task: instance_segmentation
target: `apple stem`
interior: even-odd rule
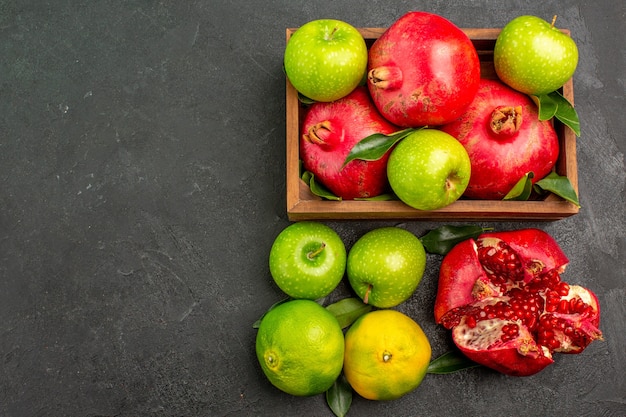
[[[326,244],[322,242],[321,246],[316,250],[308,253],[307,256],[308,258],[312,260],[313,259],[317,256],[322,253],[325,248]]]
[[[557,16],[558,15],[554,15],[551,23],[551,27],[554,28],[556,22]]]
[[[372,288],[372,284],[368,284],[368,285],[367,289],[363,298],[363,302],[364,304],[368,304],[369,296],[370,293]]]
[[[326,32],[326,35],[325,40],[329,41],[334,39],[333,38],[335,33],[339,28],[336,26],[335,25],[332,29],[332,30],[330,33]]]

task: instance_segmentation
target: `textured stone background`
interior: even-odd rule
[[[445,376],[428,376],[416,392],[394,402],[374,403],[355,397],[349,416],[626,416],[626,335],[626,270],[624,74],[625,3],[617,0],[579,1],[376,1],[145,1],[105,2],[0,0],[0,389],[0,416],[332,416],[322,396],[295,398],[280,392],[267,383],[255,359],[253,322],[283,294],[273,285],[266,262],[273,238],[288,224],[285,209],[285,112],[282,61],[284,30],[324,16],[341,19],[360,27],[385,27],[410,9],[439,13],[462,27],[501,27],[518,14],[533,14],[548,20],[557,13],[559,26],[571,29],[582,57],[574,79],[576,105],[583,130],[578,142],[581,213],[565,220],[547,223],[483,223],[501,230],[537,225],[555,236],[572,261],[563,278],[592,288],[600,296],[605,341],[592,344],[581,356],[558,356],[555,365],[530,378],[509,378],[481,368]],[[398,308],[419,321],[431,339],[434,356],[444,353],[452,346],[447,332],[433,323],[432,314],[439,258],[430,256],[428,270],[416,295]],[[416,222],[329,222],[350,246],[363,232],[395,223],[419,235],[440,223]],[[350,294],[345,282],[332,297]]]

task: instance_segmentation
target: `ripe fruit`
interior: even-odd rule
[[[472,100],[477,90],[480,77],[480,65],[477,53],[471,41],[463,31],[447,19],[431,13],[414,11],[405,14],[389,27],[372,45],[369,52],[368,75],[368,87],[376,105],[386,119],[399,126],[409,127],[442,125],[459,117]]]
[[[457,200],[464,192],[470,180],[471,166],[468,154],[464,147],[452,136],[442,131],[434,129],[421,129],[412,133],[397,144],[392,151],[387,164],[387,176],[392,189],[399,199],[409,206],[421,210],[435,210],[446,206]]]
[[[465,113],[458,119],[440,128],[455,137],[467,150],[471,163],[472,174],[464,196],[475,199],[502,199],[524,175],[531,171],[534,173],[533,183],[545,177],[555,165],[559,152],[558,136],[550,121],[539,121],[537,106],[528,96],[515,90],[496,80],[482,79],[477,95]]]
[[[508,23],[499,34],[494,47],[494,62],[496,73],[501,80],[515,89],[524,93],[532,95],[540,95],[549,93],[556,90],[572,77],[577,66],[578,60],[578,51],[574,40],[554,26],[556,15],[551,24],[538,17],[532,16],[519,16]]]
[[[269,256],[269,266],[272,277],[281,290],[293,298],[302,298],[314,300],[325,296],[332,292],[341,280],[345,272],[346,262],[346,251],[344,243],[338,234],[331,228],[321,223],[309,221],[293,223],[285,228],[276,238],[271,248]]]
[[[422,279],[425,270],[426,258],[425,251],[419,239],[409,231],[395,227],[384,227],[368,231],[356,241],[348,253],[347,266],[347,275],[351,286],[364,303],[381,308],[387,308],[395,306],[407,300],[413,293]]]
[[[443,259],[439,276],[439,286],[435,303],[435,320],[452,330],[453,341],[465,355],[474,361],[508,375],[525,376],[535,374],[553,362],[553,352],[580,353],[594,340],[602,338],[599,328],[600,310],[597,298],[591,290],[561,281],[560,276],[569,261],[551,236],[539,229],[524,229],[515,231],[484,233],[475,240],[466,240],[455,246]]]
[[[325,392],[334,382],[339,375],[343,365],[344,343],[343,333],[336,318],[324,308],[311,300],[292,300],[281,304],[268,311],[262,319],[258,331],[256,341],[256,352],[258,360],[265,375],[274,386],[289,394],[299,396],[310,396]]]
[[[313,100],[326,102],[336,100],[350,93],[362,81],[367,65],[367,48],[363,37],[356,28],[343,21],[331,19],[320,19],[306,23],[294,32],[288,40],[284,54],[284,66],[287,77],[297,91]]]
[[[386,169],[389,152],[379,159],[374,161],[354,160],[343,166],[344,161],[352,148],[361,140],[375,133],[390,134],[400,129],[391,124],[382,117],[373,104],[365,87],[358,87],[347,96],[331,103],[314,103],[309,109],[302,125],[302,132],[300,140],[300,155],[304,168],[313,173],[318,180],[337,196],[346,199],[374,197],[388,190],[388,183],[386,175]]]
[[[389,400],[396,399],[412,391],[419,386],[426,374],[431,355],[431,346],[421,327],[409,317],[395,310],[376,310],[362,316],[350,327],[345,336],[344,374],[351,387],[362,397],[372,400]]]

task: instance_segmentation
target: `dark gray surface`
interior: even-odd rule
[[[574,79],[576,105],[581,118],[582,137],[577,141],[582,211],[572,218],[552,223],[484,223],[499,229],[539,226],[555,236],[572,261],[563,278],[596,290],[603,310],[604,341],[592,344],[582,355],[558,356],[555,364],[533,378],[510,378],[480,368],[445,376],[428,376],[416,391],[397,401],[376,403],[355,397],[349,416],[626,416],[625,197],[624,49],[625,11],[622,1],[450,1],[253,1],[105,2],[1,0],[0,5],[0,342],[0,416],[332,416],[323,397],[297,398],[280,393],[265,380],[255,359],[253,322],[273,303],[283,297],[268,275],[267,255],[275,235],[288,225],[285,209],[285,112],[282,61],[285,29],[323,16],[341,19],[362,27],[386,27],[409,9],[439,13],[462,27],[500,27],[519,14],[534,14],[549,20],[556,12],[559,26],[569,28],[579,47],[581,60]],[[418,320],[429,336],[436,356],[451,348],[448,333],[433,323],[432,312],[439,258],[430,256],[428,270],[415,296],[398,308]],[[350,246],[363,232],[395,222],[329,222]],[[408,222],[399,225],[419,235],[440,223]],[[344,282],[334,297],[350,294]]]

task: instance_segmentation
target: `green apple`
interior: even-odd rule
[[[576,44],[572,38],[554,26],[555,19],[550,23],[538,17],[525,15],[511,20],[502,30],[497,38],[494,49],[494,62],[496,73],[501,80],[513,88],[526,94],[539,96],[555,91],[571,78],[575,71],[578,61],[578,50]]]
[[[334,101],[347,95],[362,81],[367,67],[368,53],[364,38],[356,28],[343,21],[331,19],[320,19],[308,22],[296,30],[288,40],[284,54],[284,67],[287,77],[296,90],[303,95],[315,101],[327,102]]]
[[[380,308],[388,308],[396,306],[406,300],[413,294],[421,280],[425,271],[426,259],[425,249],[419,239],[409,231],[395,227],[382,227],[368,232],[359,238],[349,250],[347,262],[347,276],[354,291],[365,303]]]
[[[429,128],[424,128],[411,133],[397,144],[389,156],[387,168],[387,176],[392,189],[399,199],[409,206],[421,210],[435,210],[446,206],[457,200],[464,192],[469,182],[471,171],[471,163],[467,152],[461,143],[452,136],[440,130]]]
[[[312,221],[306,221],[291,224],[281,231],[274,241],[270,251],[269,260],[270,274],[280,289],[292,298],[316,300],[327,295],[334,290],[344,276],[347,258],[345,245],[337,233],[327,225]]]

